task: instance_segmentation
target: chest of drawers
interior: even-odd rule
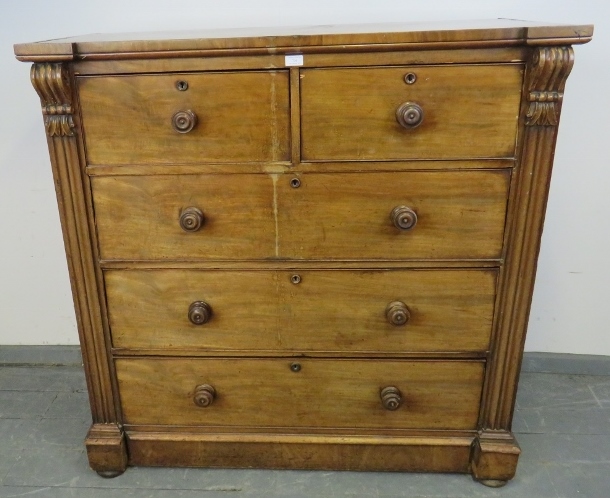
[[[93,418],[86,442],[91,467],[104,476],[118,475],[131,465],[469,472],[487,485],[501,485],[514,475],[520,451],[510,427],[565,81],[573,64],[572,45],[589,41],[591,26],[557,26],[501,21],[465,26],[394,25],[74,38],[14,46],[18,59],[32,62],[32,82],[40,97],[57,192]]]

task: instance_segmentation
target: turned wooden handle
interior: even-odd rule
[[[194,301],[189,307],[188,313],[188,317],[189,321],[195,325],[201,325],[207,323],[210,319],[212,315],[212,310],[209,304],[203,301]]]
[[[405,102],[398,107],[396,111],[396,121],[402,126],[407,129],[414,129],[422,123],[424,116],[424,111],[418,104],[410,102]]]
[[[203,224],[205,220],[204,214],[199,208],[195,207],[188,207],[182,211],[179,218],[179,222],[180,226],[184,231],[189,232],[195,232],[199,230]]]
[[[406,305],[406,304],[400,301],[392,301],[386,308],[386,317],[389,323],[395,326],[403,326],[409,321],[410,317],[410,311]]]
[[[390,218],[394,226],[399,229],[405,231],[409,230],[415,227],[417,223],[418,219],[416,212],[412,209],[406,206],[402,205],[401,206],[397,206],[392,210],[390,214]]]
[[[197,122],[197,116],[193,111],[189,110],[182,110],[175,113],[172,117],[172,126],[175,131],[179,133],[188,133],[196,126]]]
[[[388,410],[393,411],[398,409],[402,403],[402,397],[401,393],[398,388],[393,386],[389,386],[382,389],[380,393],[380,397],[382,402],[383,407]]]
[[[210,406],[214,401],[216,396],[216,392],[214,387],[208,384],[201,384],[203,385],[198,385],[195,389],[193,400],[196,405],[203,408]]]

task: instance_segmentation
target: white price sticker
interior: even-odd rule
[[[303,55],[301,54],[294,54],[290,55],[286,55],[285,58],[285,66],[302,66],[303,64]]]

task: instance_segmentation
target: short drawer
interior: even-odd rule
[[[92,183],[95,216],[102,259],[189,259],[264,258],[274,255],[276,250],[273,183],[267,175],[239,175],[182,175],[94,177]]]
[[[284,71],[242,72],[155,75],[88,77],[78,78],[78,89],[85,136],[88,163],[100,165],[223,162],[281,161],[289,159],[289,96],[288,73]]]
[[[302,156],[304,161],[333,160],[369,160],[487,158],[514,157],[523,72],[522,65],[459,65],[455,66],[420,66],[379,68],[303,69],[301,77],[301,100]],[[397,113],[406,119],[405,125],[400,125]]]
[[[290,175],[278,181],[279,250],[281,255],[298,259],[458,259],[468,258],[497,259],[501,257],[510,174],[507,170],[490,171],[455,171],[372,173],[303,174],[298,178],[299,188],[293,188],[293,180]]]
[[[395,429],[476,429],[484,368],[483,362],[449,361],[397,361],[310,359],[125,359],[116,359],[116,365],[123,416],[125,424],[272,427],[295,427]]]
[[[107,270],[105,274],[108,308],[113,345],[120,348],[155,348],[167,354],[178,349],[187,350],[321,351],[342,354],[346,352],[482,352],[488,350],[491,331],[497,270],[403,270],[321,270],[267,271],[171,270]]]

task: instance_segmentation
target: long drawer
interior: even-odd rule
[[[303,160],[354,160],[441,159],[502,157],[514,157],[523,70],[522,65],[457,65],[453,66],[414,66],[377,68],[305,69],[301,73],[302,139]]]
[[[500,259],[510,175],[508,170],[491,171],[459,171],[339,173],[194,175],[127,176],[101,176],[92,178],[95,213],[102,259],[265,259],[269,258],[310,259],[453,259],[467,258]],[[182,217],[190,217],[193,226],[184,226]]]
[[[77,79],[84,127],[88,162],[102,165],[127,164],[174,163],[280,161],[289,159],[289,94],[288,73],[284,71],[253,71],[241,72],[122,76],[82,77]]]
[[[474,429],[477,423],[484,368],[483,362],[447,361],[388,361],[303,359],[296,361],[289,359],[117,359],[116,365],[124,424],[162,424],[202,426],[369,428],[376,429],[409,428],[443,429]]]
[[[200,350],[259,350],[359,352],[482,352],[489,348],[495,294],[496,270],[309,270],[301,271],[109,270],[105,272],[108,306],[113,345],[122,348],[158,348],[168,353],[175,349]]]

